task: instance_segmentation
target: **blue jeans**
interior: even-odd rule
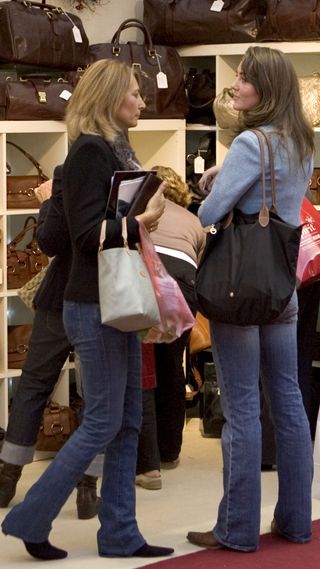
[[[222,408],[226,421],[222,433],[223,472],[224,494],[219,506],[217,522],[213,530],[216,539],[227,547],[242,551],[255,551],[259,544],[261,489],[261,440],[259,378],[260,366],[274,426],[276,439],[279,491],[274,515],[278,528],[287,539],[301,544],[311,540],[311,488],[313,469],[312,446],[308,421],[304,408],[298,383],[297,362],[297,297],[295,293],[287,307],[278,319],[269,325],[244,327],[224,324],[215,322],[211,324],[213,352],[221,393]]]
[[[129,556],[146,543],[139,531],[135,517],[135,482],[137,445],[142,413],[141,376],[141,362],[140,343],[135,333],[124,333],[110,327],[101,325],[100,310],[97,304],[66,302],[64,306],[64,323],[66,332],[80,358],[85,406],[84,415],[80,426],[59,452],[44,473],[28,492],[23,502],[12,509],[2,524],[4,532],[30,542],[38,543],[47,539],[55,518],[91,461],[99,453],[106,449],[101,492],[102,502],[99,515],[101,525],[98,534],[98,551],[101,556]]]

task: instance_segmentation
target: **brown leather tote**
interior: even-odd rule
[[[32,331],[32,324],[21,324],[23,325],[8,326],[8,368],[17,369],[21,369],[23,366],[27,355],[30,338]]]
[[[320,36],[320,4],[319,0],[266,0],[267,8],[266,17],[258,32],[257,41],[290,41],[319,40]]]
[[[35,194],[34,189],[49,178],[44,174],[38,161],[36,161],[34,157],[17,144],[7,140],[7,144],[15,148],[23,154],[33,165],[36,169],[38,173],[31,175],[7,175],[7,208],[18,209],[39,208],[40,204]]]
[[[264,0],[224,0],[222,7],[217,11],[213,10],[213,0],[144,0],[144,8],[143,21],[150,31],[153,41],[160,44],[171,46],[176,46],[186,44],[216,44],[249,42],[256,41],[257,33],[264,14]]]
[[[87,58],[89,42],[81,20],[76,14],[66,12],[59,7],[44,2],[38,2],[18,0],[0,1],[0,28],[1,32],[0,51],[0,62],[17,62],[58,68],[75,69],[79,66],[82,66]]]
[[[181,58],[174,48],[163,45],[154,45],[149,31],[142,21],[133,18],[124,21],[114,35],[110,43],[95,44],[90,46],[90,63],[103,58],[114,59],[127,63],[137,73],[140,83],[140,89],[147,108],[141,112],[141,118],[149,119],[160,118],[185,118],[188,111],[188,104],[185,90],[184,71]],[[120,44],[120,37],[122,32],[131,28],[136,28],[142,32],[144,37],[144,43],[129,42],[125,44]],[[163,87],[157,78],[160,71],[166,75],[167,87]]]
[[[38,273],[46,266],[48,265],[49,259],[39,248],[36,239],[36,229],[37,225],[35,217],[29,216],[26,220],[23,228],[19,233],[7,246],[7,288],[10,289],[20,288]],[[18,249],[18,244],[22,241],[30,230],[32,233],[32,237],[30,242],[26,245],[24,249]]]
[[[68,101],[72,94],[73,90],[73,86],[62,77],[56,79],[49,75],[39,74],[25,75],[17,79],[9,73],[8,73],[5,79],[0,79],[0,120],[63,120],[65,116]]]
[[[77,428],[79,424],[76,412],[70,407],[65,405],[61,405],[55,401],[50,401],[45,408],[37,440],[36,450],[43,451],[51,451],[55,452],[59,450]]]

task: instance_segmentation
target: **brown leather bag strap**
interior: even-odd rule
[[[146,45],[148,49],[149,55],[153,55],[155,52],[151,35],[148,29],[142,21],[134,18],[129,18],[131,19],[124,20],[115,33],[111,41],[113,45],[113,51],[116,51],[120,53],[121,49],[120,42],[120,38],[121,32],[127,29],[134,28],[140,29],[144,35],[144,40]]]
[[[19,232],[17,236],[13,238],[11,242],[7,246],[11,249],[9,250],[14,250],[16,245],[21,241],[28,232],[28,231],[32,230],[32,239],[33,241],[36,237],[37,222],[35,217],[31,216],[29,216],[25,221],[23,229]]]
[[[38,172],[39,176],[40,177],[44,180],[48,180],[48,177],[44,174],[40,165],[38,161],[30,154],[17,144],[11,141],[6,141],[7,143],[8,144],[14,147],[18,150],[34,165]]]

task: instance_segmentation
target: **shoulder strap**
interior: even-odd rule
[[[8,144],[14,147],[18,150],[34,165],[37,170],[40,177],[45,180],[48,180],[48,177],[44,174],[40,165],[31,154],[30,154],[17,144],[12,142],[13,141],[7,141],[7,145]]]
[[[271,187],[271,207],[270,209],[274,212],[276,212],[276,204],[275,181],[274,165],[273,152],[272,148],[271,143],[267,134],[264,130],[256,129],[250,129],[257,136],[259,144],[261,160],[262,180],[262,206],[259,213],[259,220],[260,224],[264,227],[268,225],[269,221],[269,209],[266,202],[266,169],[265,164],[264,145],[264,141],[266,141],[268,149],[270,169]]]

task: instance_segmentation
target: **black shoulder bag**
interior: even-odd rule
[[[266,132],[258,130],[253,130],[258,137],[261,156],[262,178],[262,208],[257,214],[247,215],[236,209],[228,214],[223,222],[212,226],[208,235],[206,247],[196,274],[196,295],[200,312],[210,320],[242,326],[269,324],[281,314],[287,305],[295,289],[296,283],[296,269],[302,226],[294,226],[284,221],[278,216],[276,206],[274,164],[271,144]],[[266,188],[264,146],[264,138],[268,144],[271,180],[272,205],[269,210],[266,204]]]

